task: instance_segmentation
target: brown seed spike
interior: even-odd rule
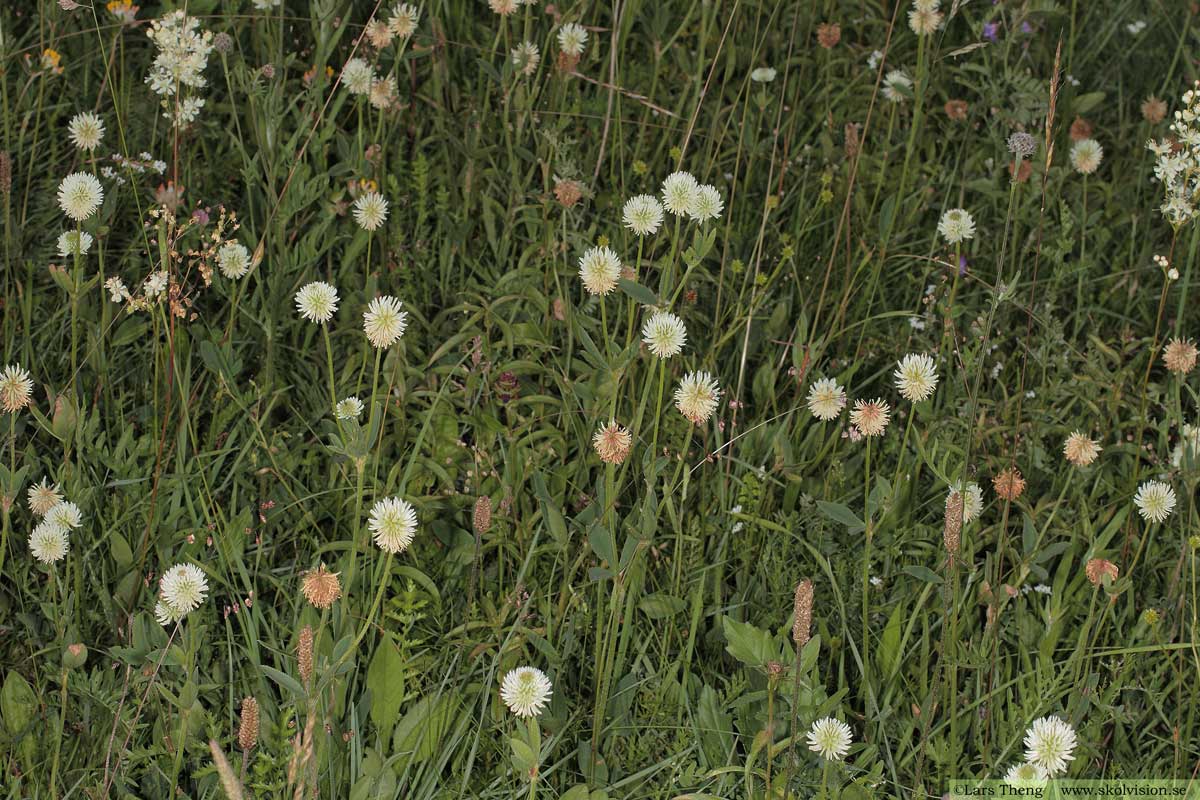
[[[300,675],[305,686],[308,686],[312,678],[314,667],[313,641],[314,635],[311,626],[305,626],[300,633],[298,648],[298,666]]]
[[[256,699],[250,695],[242,700],[238,742],[241,749],[247,753],[257,745],[259,731],[259,709]]]
[[[490,530],[492,522],[492,504],[489,496],[481,495],[475,502],[472,521],[475,532],[481,535],[485,534]]]
[[[959,550],[964,508],[964,500],[961,492],[952,492],[947,499],[946,504],[944,523],[944,543],[952,563]]]
[[[792,632],[792,638],[798,649],[802,649],[810,639],[814,591],[812,581],[806,578],[796,586],[794,600],[794,616]]]

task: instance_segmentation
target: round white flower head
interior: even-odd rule
[[[922,36],[931,34],[939,28],[942,22],[942,14],[935,9],[924,9],[920,7],[915,7],[908,13],[908,19],[911,30],[917,35]]]
[[[78,149],[89,152],[95,149],[100,143],[103,137],[105,129],[102,121],[96,114],[89,112],[83,112],[74,116],[68,124],[69,134],[72,142]]]
[[[94,175],[80,172],[69,175],[60,183],[57,196],[60,207],[67,216],[77,221],[83,221],[95,213],[102,203],[104,195],[102,186]]]
[[[157,621],[161,626],[166,627],[173,624],[183,617],[180,615],[176,615],[175,611],[168,606],[164,601],[160,600],[155,603],[154,610],[154,614]]]
[[[328,283],[318,281],[307,284],[298,291],[295,297],[295,301],[300,314],[305,318],[313,322],[322,323],[328,322],[336,311],[338,306],[338,294],[336,289]]]
[[[93,242],[93,237],[85,231],[66,231],[59,236],[57,242],[57,249],[61,257],[66,258],[78,255],[82,256],[88,253]]]
[[[718,190],[713,185],[704,185],[699,187],[693,196],[693,201],[688,210],[689,216],[694,220],[702,223],[719,217],[723,210],[723,201]]]
[[[341,77],[343,83],[352,95],[368,95],[375,77],[374,68],[361,58],[352,58],[344,65]]]
[[[702,371],[688,374],[681,381],[674,394],[674,398],[677,409],[690,421],[695,424],[702,424],[708,420],[716,409],[722,393],[716,379],[711,374]]]
[[[885,99],[893,103],[900,103],[907,100],[913,85],[912,81],[903,70],[897,69],[888,72],[883,79],[882,92]]]
[[[750,77],[752,81],[760,83],[769,83],[774,81],[777,75],[777,71],[771,67],[760,67],[751,72]]]
[[[368,526],[378,547],[385,552],[396,554],[405,551],[414,539],[417,527],[417,516],[414,507],[403,499],[392,497],[378,500],[371,509]]]
[[[664,181],[662,185],[663,203],[667,211],[677,216],[684,216],[689,214],[695,202],[695,198],[700,188],[694,176],[687,172],[680,171],[671,174]]]
[[[1041,768],[1049,778],[1066,772],[1069,761],[1074,759],[1072,753],[1076,746],[1076,733],[1072,726],[1055,715],[1036,719],[1027,730],[1024,740],[1027,761]]]
[[[32,393],[33,383],[28,372],[18,365],[8,365],[0,374],[0,405],[5,413],[14,413],[29,405]]]
[[[82,523],[82,516],[81,511],[77,505],[70,501],[62,501],[53,506],[46,514],[46,521],[68,531],[77,529]]]
[[[623,208],[623,222],[626,227],[639,236],[644,236],[656,233],[659,229],[663,220],[664,212],[663,206],[651,195],[642,194],[633,197],[626,201]]]
[[[66,530],[48,521],[42,521],[34,529],[29,538],[29,546],[31,554],[39,561],[45,564],[52,564],[64,558],[68,551],[69,547],[68,535]]]
[[[363,413],[364,405],[360,399],[356,397],[348,397],[338,402],[334,408],[334,414],[337,420],[344,420],[356,419]]]
[[[41,482],[30,487],[28,491],[28,505],[32,513],[40,517],[44,516],[57,505],[64,501],[58,484],[50,485],[45,477]]]
[[[621,262],[616,253],[607,247],[593,247],[586,251],[579,261],[579,274],[587,291],[595,295],[606,295],[615,289],[621,274]]]
[[[515,12],[519,4],[518,0],[488,0],[488,5],[493,12],[501,16],[508,16]]]
[[[375,231],[386,221],[389,203],[379,192],[368,192],[361,195],[355,200],[353,208],[353,215],[356,222],[363,229],[369,231]]]
[[[177,620],[198,608],[205,600],[208,590],[207,579],[203,571],[195,564],[177,564],[169,569],[161,578],[159,585],[161,600],[168,608]]]
[[[866,436],[878,436],[883,434],[889,423],[890,406],[880,398],[868,401],[862,400],[856,400],[850,414],[850,421],[860,433]]]
[[[1102,448],[1098,443],[1079,431],[1073,431],[1064,442],[1063,452],[1066,459],[1075,466],[1084,467],[1095,461]]]
[[[667,312],[659,312],[647,319],[642,329],[643,341],[654,355],[662,359],[666,359],[680,353],[686,341],[686,329],[681,319],[675,315]]]
[[[559,46],[563,53],[572,57],[578,57],[582,55],[588,38],[588,32],[582,25],[572,22],[564,23],[559,29],[558,36]]]
[[[398,101],[398,93],[396,81],[393,76],[389,75],[383,78],[376,79],[372,84],[368,99],[372,107],[383,110],[390,108]]]
[[[962,520],[963,524],[971,522],[981,514],[983,509],[983,500],[982,491],[977,483],[972,482],[967,484],[965,493],[963,497]],[[958,481],[949,489],[946,500],[946,507],[950,508],[951,501],[960,493],[962,484]]]
[[[227,242],[217,251],[217,258],[219,269],[224,276],[231,279],[238,279],[246,275],[250,267],[250,253],[243,245],[237,242]]]
[[[1070,152],[1070,160],[1073,167],[1080,173],[1086,175],[1094,173],[1100,165],[1103,157],[1103,148],[1095,139],[1086,138],[1075,142]]]
[[[1172,487],[1168,483],[1157,481],[1147,481],[1140,486],[1135,496],[1134,501],[1140,515],[1146,521],[1161,523],[1171,514],[1176,504],[1176,496]]]
[[[844,388],[831,378],[824,378],[814,382],[810,388],[807,400],[807,404],[810,411],[814,416],[823,421],[829,421],[839,416],[848,402]]]
[[[908,354],[898,363],[898,367],[894,373],[895,383],[901,395],[911,402],[919,402],[925,400],[933,394],[938,381],[933,359],[928,354]]]
[[[399,340],[406,330],[408,314],[401,310],[401,301],[392,296],[381,296],[372,300],[364,314],[364,330],[372,345],[378,348],[387,348]]]
[[[1003,778],[1004,782],[1009,786],[1015,788],[1035,788],[1043,786],[1046,782],[1047,776],[1044,770],[1034,763],[1027,762],[1011,766]]]
[[[523,718],[538,716],[549,701],[552,693],[552,685],[547,676],[539,669],[527,665],[512,670],[505,674],[501,682],[500,697],[513,714]]]
[[[406,3],[400,3],[393,7],[387,26],[389,31],[396,36],[403,38],[410,36],[416,29],[419,19],[419,12],[413,5]]]
[[[960,208],[955,208],[947,211],[943,214],[938,224],[938,231],[950,244],[956,244],[974,237],[975,229],[975,223],[969,212]]]
[[[540,58],[540,51],[537,45],[530,41],[524,41],[511,51],[511,60],[517,71],[526,76],[531,76],[536,72]]]
[[[807,735],[809,749],[828,761],[842,761],[848,753],[852,738],[851,728],[845,723],[831,717],[827,717],[814,722]]]

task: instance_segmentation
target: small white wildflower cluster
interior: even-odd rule
[[[701,185],[690,172],[678,171],[668,176],[663,182],[662,187],[663,206],[668,211],[678,217],[687,216],[693,220],[702,223],[720,217],[723,211],[723,201],[718,190],[713,185]]]
[[[195,120],[206,101],[197,93],[207,85],[203,73],[213,46],[213,35],[211,31],[201,30],[197,19],[178,9],[152,22],[147,34],[157,47],[157,53],[150,72],[146,79],[152,90],[163,98],[164,116],[178,125],[187,124]]]
[[[58,484],[49,484],[45,478],[40,484],[32,486],[28,493],[28,504],[32,513],[42,519],[29,536],[30,553],[39,561],[47,565],[56,563],[66,556],[69,548],[69,534],[82,525],[82,513],[75,503],[64,500]]]
[[[1155,178],[1164,186],[1165,196],[1160,210],[1173,226],[1179,227],[1193,220],[1197,216],[1196,199],[1200,191],[1200,125],[1196,124],[1200,117],[1200,80],[1195,85],[1182,96],[1184,108],[1175,112],[1174,119],[1170,126],[1174,139],[1150,140],[1146,146],[1154,153],[1156,160],[1154,170]]]
[[[115,153],[110,157],[116,167],[105,165],[100,168],[100,176],[119,185],[124,185],[127,181],[120,171],[137,174],[150,173],[160,175],[164,174],[167,168],[166,162],[155,158],[148,152],[142,152],[135,158],[127,158],[119,153]]]
[[[185,563],[173,566],[162,575],[159,584],[159,597],[154,609],[157,621],[164,627],[178,622],[201,605],[207,597],[208,588],[207,579],[203,571],[197,565]]]

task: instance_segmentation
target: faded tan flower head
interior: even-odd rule
[[[837,45],[841,37],[841,29],[839,23],[823,23],[818,25],[817,30],[817,36],[819,45],[826,50],[831,49]]]
[[[1163,352],[1163,359],[1165,364],[1170,371],[1183,375],[1189,372],[1196,366],[1198,349],[1190,339],[1173,338],[1165,346]]]
[[[317,569],[308,571],[302,579],[302,592],[309,603],[317,609],[327,609],[337,600],[341,597],[342,592],[338,573],[329,572],[322,562]]]
[[[557,201],[565,208],[570,208],[576,205],[582,197],[583,194],[582,189],[576,181],[563,179],[557,181],[555,185],[554,192]]]
[[[879,436],[883,434],[889,422],[890,406],[880,398],[868,401],[856,400],[850,414],[850,420],[860,433],[866,436]]]
[[[1100,445],[1079,431],[1075,431],[1067,437],[1064,444],[1063,451],[1065,458],[1072,464],[1078,467],[1086,466],[1094,462],[1102,449]]]
[[[1141,105],[1141,112],[1144,119],[1151,124],[1157,124],[1161,122],[1165,119],[1167,112],[1167,104],[1162,100],[1154,96],[1149,96]]]
[[[1098,587],[1105,583],[1105,578],[1110,583],[1117,580],[1119,576],[1119,568],[1111,562],[1105,559],[1097,558],[1093,558],[1086,563],[1085,572],[1088,580],[1094,585]]]
[[[612,421],[595,432],[593,439],[593,446],[602,461],[606,463],[619,464],[623,462],[629,454],[632,442],[632,438],[629,431],[614,421]]]
[[[1020,497],[1024,490],[1026,483],[1019,470],[1014,467],[1008,467],[993,478],[993,485],[998,496],[1005,500],[1014,501]]]

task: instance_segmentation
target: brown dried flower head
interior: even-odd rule
[[[611,464],[620,464],[626,459],[631,448],[632,438],[629,431],[614,421],[612,422],[597,431],[593,439],[593,447],[603,462]]]
[[[1194,343],[1190,340],[1174,338],[1165,345],[1163,352],[1163,359],[1165,364],[1170,371],[1183,375],[1189,372],[1195,367],[1197,360],[1197,349]]]
[[[1116,581],[1119,576],[1119,568],[1111,562],[1105,559],[1097,558],[1093,558],[1087,562],[1085,569],[1086,576],[1093,585],[1098,587],[1104,585],[1107,578],[1107,584]]]
[[[857,123],[847,123],[844,127],[845,149],[845,155],[848,160],[853,160],[860,150],[860,132],[861,126]]]
[[[953,99],[946,102],[944,108],[945,112],[949,119],[956,121],[963,121],[967,119],[968,105],[966,101],[959,99]]]
[[[583,196],[582,188],[576,181],[563,179],[556,182],[554,191],[557,201],[565,208],[570,208],[575,206]]]
[[[1079,116],[1077,116],[1070,126],[1069,135],[1072,141],[1079,141],[1085,139],[1092,138],[1093,126],[1089,121]]]
[[[998,496],[1009,501],[1016,501],[1024,491],[1026,483],[1019,470],[1014,467],[1008,467],[993,478],[993,485]]]
[[[307,686],[311,681],[314,669],[314,634],[311,626],[306,625],[300,632],[298,647],[298,669],[303,683]]]
[[[959,551],[960,546],[964,512],[964,499],[962,493],[956,491],[950,493],[946,500],[945,509],[943,535],[945,547],[952,561]]]
[[[322,562],[317,569],[308,571],[302,579],[302,592],[309,603],[317,609],[327,609],[337,600],[341,597],[341,587],[338,573],[329,572]]]
[[[259,733],[259,709],[256,699],[250,695],[242,700],[238,741],[241,749],[246,752],[252,750],[257,744]]]
[[[792,638],[798,648],[803,648],[810,638],[814,592],[811,580],[805,579],[796,586],[794,600]]]
[[[1144,119],[1151,124],[1157,124],[1161,122],[1165,119],[1167,112],[1167,106],[1166,102],[1154,96],[1149,96],[1141,105],[1141,112]]]
[[[840,25],[837,23],[823,23],[817,26],[818,44],[825,49],[831,49],[839,43],[841,35]]]
[[[1102,448],[1098,443],[1092,440],[1081,432],[1076,431],[1069,435],[1064,444],[1063,451],[1065,458],[1072,464],[1079,467],[1086,466],[1094,462]]]
[[[485,534],[490,530],[492,522],[492,504],[489,495],[481,495],[475,502],[472,521],[475,532],[481,535]]]

